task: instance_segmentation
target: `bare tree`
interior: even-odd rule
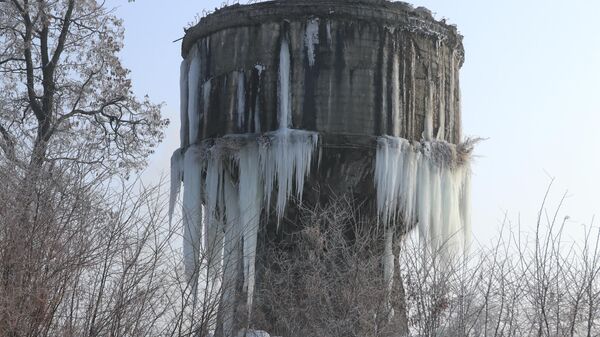
[[[600,230],[590,225],[585,231],[585,238],[581,242],[564,239],[564,227],[569,224],[569,217],[560,217],[562,200],[557,208],[551,212],[546,208],[547,192],[539,211],[535,232],[527,236],[519,223],[515,225],[506,219],[496,245],[479,247],[466,256],[449,259],[438,252],[429,251],[419,242],[413,238],[407,239],[405,251],[401,256],[401,264],[406,286],[411,334],[417,336],[529,336],[546,337],[569,336],[597,336],[600,331],[600,276]]]
[[[136,194],[130,185],[123,185],[116,175],[143,168],[147,157],[162,138],[167,121],[161,117],[160,106],[145,98],[139,99],[133,94],[128,70],[121,65],[118,55],[123,39],[122,23],[104,4],[91,0],[67,0],[47,1],[12,0],[0,2],[0,182],[0,336],[154,336],[164,327],[165,295],[171,291],[165,260],[174,252],[168,245],[175,231],[163,226],[162,197],[154,187]]]
[[[167,213],[167,195],[162,190],[162,184],[140,187],[134,182],[114,181],[109,185],[91,181],[84,175],[73,175],[74,168],[54,167],[51,172],[41,171],[43,176],[31,195],[33,199],[17,198],[13,193],[23,181],[16,176],[14,167],[0,166],[0,236],[0,336],[85,336],[206,336],[215,329],[217,313],[223,289],[219,278],[210,277],[205,271],[199,270],[201,282],[193,287],[184,273],[181,245],[181,227],[179,223],[169,224]],[[203,245],[198,266],[207,266],[216,254],[209,252]],[[72,162],[62,164],[73,166]]]
[[[127,171],[143,167],[147,156],[162,138],[162,130],[168,121],[160,116],[160,105],[153,104],[147,97],[140,100],[133,94],[128,70],[121,65],[118,54],[123,45],[123,24],[104,4],[91,0],[64,0],[50,1],[8,0],[0,4],[0,145],[4,158],[21,167],[36,171],[45,163],[61,160],[68,160],[86,163],[95,168]]]

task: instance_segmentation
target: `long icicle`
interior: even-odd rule
[[[188,102],[187,106],[189,134],[189,144],[193,144],[197,142],[199,127],[200,110],[198,104],[200,79],[201,75],[201,61],[200,54],[196,45],[195,45],[191,51],[190,58],[191,56],[191,61],[188,74]]]
[[[173,153],[171,157],[170,176],[170,184],[169,207],[168,215],[169,217],[169,223],[171,223],[177,198],[180,192],[183,175],[183,157],[181,153],[181,149],[176,149]]]
[[[409,229],[417,223],[421,237],[425,241],[429,243],[434,251],[441,250],[448,252],[457,251],[467,246],[470,228],[469,199],[469,172],[468,161],[459,158],[455,145],[442,141],[435,140],[412,144],[405,139],[389,136],[383,136],[378,138],[374,174],[377,196],[377,212],[381,222],[387,226],[400,221]]]
[[[258,159],[258,144],[251,142],[242,147],[240,151],[239,158],[239,198],[240,212],[243,234],[244,283],[244,288],[247,294],[247,299],[248,317],[251,316],[255,282],[255,269],[256,249],[258,229],[260,223],[261,203],[262,197],[260,169]]]
[[[203,154],[200,148],[196,146],[192,146],[187,149],[184,158],[184,184],[183,207],[183,215],[184,239],[183,246],[185,273],[189,281],[197,279],[199,268],[199,259],[201,246],[202,232],[202,193],[203,195],[202,173]]]

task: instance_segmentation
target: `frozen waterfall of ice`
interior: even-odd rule
[[[244,135],[229,135],[217,140],[210,146],[203,144],[190,146],[184,154],[183,165],[184,194],[183,198],[184,256],[187,277],[197,277],[198,268],[207,268],[209,277],[216,277],[222,260],[223,266],[223,281],[225,285],[236,279],[237,265],[242,265],[243,275],[243,289],[247,295],[248,310],[250,315],[255,285],[255,265],[257,236],[262,210],[269,210],[270,200],[274,197],[277,218],[281,219],[286,207],[287,200],[293,195],[300,200],[305,179],[310,171],[312,157],[318,141],[317,133],[284,128],[261,136]],[[172,175],[175,182],[181,177],[181,171],[177,166],[179,152],[173,155]],[[174,181],[171,199],[176,198],[177,187]],[[198,266],[200,247],[203,253],[202,266]],[[223,300],[229,300],[232,295],[228,293]],[[205,221],[201,221],[203,208]]]
[[[400,222],[410,229],[417,224],[421,238],[430,243],[434,252],[443,249],[454,252],[467,247],[470,228],[470,171],[468,163],[464,161],[454,145],[443,141],[423,141],[418,143],[397,137],[385,136],[378,138],[375,166],[375,181],[377,193],[377,212],[381,222],[387,226]]]
[[[275,209],[278,220],[283,217],[287,201],[293,195],[301,201],[304,181],[310,170],[312,156],[319,140],[316,132],[291,129],[291,75],[289,42],[284,38],[281,43],[278,88],[279,97],[278,114],[279,129],[275,131],[263,134],[232,134],[207,142],[197,142],[201,115],[207,116],[210,103],[211,79],[200,85],[200,60],[195,49],[190,55],[191,62],[188,70],[181,73],[186,79],[182,84],[182,99],[185,95],[190,146],[184,151],[175,151],[172,160],[172,183],[170,207],[174,207],[181,179],[184,183],[183,207],[184,243],[184,257],[187,274],[191,277],[197,274],[199,267],[206,268],[210,277],[215,277],[223,263],[223,283],[231,282],[235,279],[237,270],[235,266],[240,260],[243,272],[243,288],[247,295],[248,309],[250,313],[255,284],[255,264],[257,235],[262,211],[270,209],[271,197],[275,200]],[[245,74],[240,71],[237,75],[236,103],[239,129],[244,125],[245,95]],[[260,131],[258,104],[254,113],[256,130]],[[204,252],[202,266],[198,266],[200,249]],[[265,68],[260,65],[256,65],[260,77]]]

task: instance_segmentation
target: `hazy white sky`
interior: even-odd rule
[[[526,0],[484,1],[414,0],[413,5],[427,7],[439,17],[457,25],[464,38],[466,60],[461,72],[461,86],[464,135],[489,138],[476,148],[477,159],[473,166],[473,224],[475,236],[484,242],[493,237],[506,213],[515,223],[519,217],[524,226],[534,226],[539,206],[551,177],[556,178],[550,199],[550,208],[557,204],[564,192],[568,191],[564,215],[569,214],[568,231],[574,235],[581,232],[583,223],[589,224],[593,215],[599,212],[600,173],[600,136],[598,130],[600,119],[600,29],[597,25],[600,1],[572,1]],[[185,1],[181,0],[161,1],[139,0],[132,4],[122,0],[109,0],[108,5],[117,7],[117,15],[123,18],[126,31],[125,46],[122,55],[125,65],[131,69],[135,91],[139,94],[149,94],[154,101],[165,101],[165,115],[172,120],[165,141],[151,159],[145,178],[156,179],[162,173],[167,174],[170,155],[179,145],[178,129],[180,42],[172,43],[183,36],[183,28],[205,9],[212,9],[221,5],[221,0]]]

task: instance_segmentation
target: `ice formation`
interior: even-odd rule
[[[291,123],[291,59],[288,39],[283,38],[281,43],[279,63],[278,101],[279,105],[278,109],[279,127],[281,129],[285,129],[289,127]]]
[[[237,94],[236,92],[237,98],[237,125],[239,130],[241,130],[244,124],[245,102],[245,78],[244,73],[240,71],[238,72],[237,87]]]
[[[255,103],[254,110],[254,120],[255,130],[256,134],[261,132],[260,119],[260,112],[261,114],[259,100],[257,99]],[[258,82],[260,83],[262,76],[263,71],[265,70],[265,66],[260,64],[258,64],[254,66],[258,73]],[[260,85],[257,89],[257,95],[259,98],[261,94],[261,90]]]
[[[278,95],[277,130],[261,134],[259,102],[246,99],[247,84],[246,73],[241,70],[232,73],[236,92],[231,100],[235,103],[233,123],[240,134],[229,134],[219,138],[200,140],[200,129],[208,117],[212,88],[220,82],[201,76],[202,67],[199,49],[195,46],[181,65],[181,90],[182,148],[174,153],[171,159],[171,188],[169,212],[171,217],[182,180],[184,184],[183,198],[184,260],[187,279],[193,281],[205,270],[210,278],[222,277],[224,286],[242,280],[250,316],[255,286],[255,266],[257,238],[263,212],[269,212],[273,203],[277,219],[282,220],[289,197],[294,196],[301,202],[305,178],[310,174],[313,155],[318,143],[318,133],[293,129],[291,88],[292,80],[290,46],[287,39],[283,38],[280,45],[277,90]],[[409,100],[400,85],[405,82],[406,68],[415,69],[414,54],[409,68],[396,54],[391,61],[393,74],[389,86],[393,94],[391,102],[392,135],[377,137],[374,178],[378,219],[385,227],[383,266],[386,283],[391,292],[395,259],[393,247],[398,224],[404,226],[404,231],[417,227],[421,236],[436,250],[446,246],[456,249],[467,246],[470,229],[470,171],[468,163],[469,149],[443,141],[445,130],[454,130],[454,105],[436,102],[436,93],[445,92],[443,85],[448,85],[451,99],[459,93],[454,88],[455,55],[452,55],[450,79],[438,88],[432,80],[427,81],[423,138],[421,142],[414,142],[398,137],[404,128],[410,127],[412,121],[402,124],[402,111],[416,106],[413,95]],[[309,66],[314,66],[319,38],[319,21],[313,18],[307,22],[304,41]],[[224,330],[231,329],[234,311],[223,312]],[[222,299],[227,303],[235,300],[232,288],[226,286]],[[448,111],[437,120],[439,130],[433,130],[434,111]],[[266,67],[256,64],[259,82]],[[327,40],[331,41],[331,25],[327,23]],[[255,134],[242,133],[252,129],[253,122]],[[416,90],[412,81],[410,90]]]
[[[384,136],[378,139],[374,176],[377,193],[377,212],[381,222],[387,226],[396,223],[402,223],[409,229],[417,225],[422,239],[429,242],[434,252],[443,249],[453,252],[466,247],[470,228],[469,192],[470,186],[470,171],[467,157],[471,150],[442,141],[432,141],[412,142],[398,137]]]
[[[308,174],[311,164],[311,158],[318,141],[317,133],[284,128],[277,131],[262,139],[262,143],[259,152],[261,167],[264,177],[266,205],[270,205],[271,192],[277,182],[276,214],[278,219],[282,219],[288,197],[292,194],[292,186],[296,186],[296,196],[300,201],[302,197],[302,188],[304,184],[304,178]]]
[[[170,215],[173,210],[182,179],[184,184],[183,202],[184,262],[187,277],[191,281],[197,279],[199,270],[205,267],[209,277],[217,277],[222,265],[223,285],[235,283],[241,266],[243,273],[243,290],[247,293],[248,315],[250,313],[255,285],[255,266],[257,235],[262,211],[270,209],[271,197],[275,200],[276,217],[280,220],[283,216],[288,198],[294,194],[300,200],[302,196],[304,181],[310,170],[313,153],[318,143],[317,132],[291,129],[291,75],[289,42],[283,38],[280,54],[278,93],[278,130],[262,134],[231,134],[212,140],[197,141],[202,116],[207,116],[210,105],[211,79],[200,85],[200,60],[195,49],[190,56],[192,60],[189,67],[182,65],[182,96],[186,101],[186,105],[182,104],[182,114],[186,111],[189,145],[175,152],[172,157],[171,176]],[[246,123],[244,119],[245,102],[245,78],[243,72],[238,72],[236,80],[237,127],[241,130]],[[229,311],[223,314],[225,330],[231,325],[233,312]],[[226,286],[222,301],[232,301],[232,288]],[[254,115],[256,130],[260,131],[259,110],[256,104]],[[264,66],[256,65],[260,78]]]
[[[439,103],[438,109],[439,113],[439,121],[438,119],[439,126],[437,134],[435,139],[441,140],[445,140],[445,124],[446,98],[442,99],[438,99]],[[446,81],[445,70],[443,64],[438,65],[438,73],[439,85],[440,87],[438,92],[442,94],[446,92],[445,87]],[[438,39],[436,46],[436,54],[439,59],[439,55],[441,46],[441,39]]]
[[[262,206],[261,201],[264,193],[260,186],[261,178],[259,168],[258,145],[257,143],[250,142],[240,149],[239,156],[239,168],[240,172],[239,181],[240,219],[243,230],[242,235],[244,239],[243,246],[243,258],[244,282],[243,287],[246,291],[247,295],[248,311],[252,307],[255,279],[255,265],[257,236]]]
[[[184,190],[183,199],[183,227],[184,231],[183,240],[183,253],[185,270],[188,280],[194,280],[198,278],[202,232],[202,199],[203,185],[201,181],[202,173],[203,154],[201,150],[198,146],[191,146],[185,151],[183,175]]]
[[[307,21],[305,32],[305,44],[307,55],[308,62],[311,67],[315,65],[316,56],[315,53],[315,49],[319,42],[319,20],[316,18],[312,18]]]
[[[394,55],[392,65],[393,63],[392,80],[392,116],[393,136],[399,136],[401,131],[401,119],[402,117],[401,112],[400,89],[400,82],[399,55]]]
[[[182,145],[187,144],[188,134],[189,130],[188,121],[187,111],[188,99],[188,80],[189,64],[186,58],[181,62],[180,71],[180,120],[181,124],[180,131],[180,141]]]
[[[189,143],[192,144],[196,141],[198,134],[199,119],[198,98],[197,96],[188,94],[188,103],[187,108],[188,116],[189,138]],[[198,92],[198,90],[200,79],[201,59],[197,48],[195,45],[190,54],[191,60],[188,75],[188,93],[193,93]]]
[[[288,198],[295,192],[296,198],[301,199],[304,181],[310,170],[312,156],[318,141],[317,133],[284,128],[261,136],[251,135],[230,135],[214,141],[210,146],[203,143],[189,146],[183,156],[183,173],[184,189],[183,204],[184,246],[184,259],[187,275],[191,278],[197,274],[200,249],[208,257],[204,260],[210,277],[218,270],[219,261],[223,260],[224,282],[235,280],[236,263],[243,263],[243,286],[247,295],[248,307],[250,311],[254,290],[255,262],[257,234],[260,223],[261,211],[269,209],[271,197],[275,199],[277,218],[282,218]],[[179,150],[173,154],[172,179],[178,182],[181,177],[181,171],[177,163],[181,160]],[[179,183],[172,182],[171,205],[175,202]],[[207,235],[201,247],[202,233]],[[202,209],[206,211],[202,222]],[[221,249],[224,254],[221,258]]]
[[[223,313],[223,332],[224,336],[232,336],[235,311],[232,306],[235,300],[236,284],[238,266],[242,259],[242,249],[240,249],[242,242],[242,230],[240,220],[240,208],[239,195],[235,184],[228,175],[224,175],[223,180],[223,197],[225,212],[225,223],[224,227],[225,231],[224,239],[223,276],[223,302],[227,308]]]
[[[182,178],[183,178],[183,157],[180,149],[178,149],[172,154],[171,161],[170,191],[169,202],[169,210],[168,214],[169,218],[169,222],[171,222],[173,215],[176,202],[180,191]]]
[[[212,84],[211,79],[208,79],[202,86],[202,92],[203,112],[203,116],[206,118],[208,115],[209,104],[210,100],[210,96],[212,88]],[[198,127],[200,126],[195,126]],[[191,140],[190,143],[192,142]]]

